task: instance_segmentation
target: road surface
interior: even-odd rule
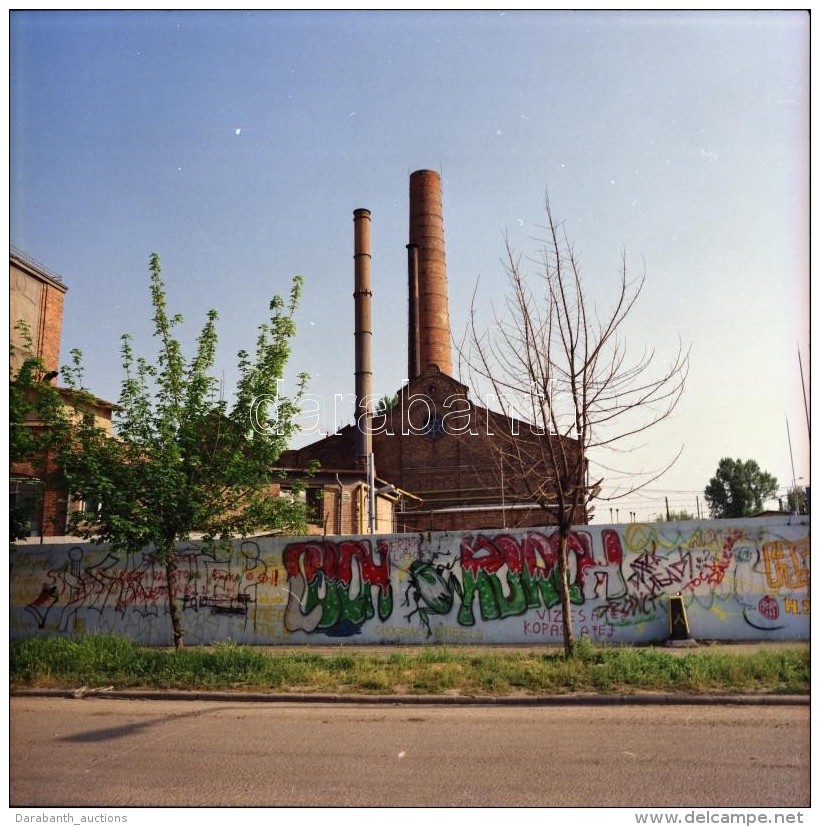
[[[801,807],[809,806],[809,706],[661,706],[529,707],[479,706],[461,707],[242,702],[241,695],[231,702],[87,699],[10,698],[10,806],[416,806]]]

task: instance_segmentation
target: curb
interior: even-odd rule
[[[73,699],[87,699],[191,701],[338,704],[347,704],[473,706],[583,706],[646,705],[747,705],[810,706],[810,696],[761,694],[753,695],[654,693],[618,694],[607,695],[593,694],[576,694],[541,696],[531,696],[383,695],[302,693],[270,693],[211,691],[129,690],[88,689],[84,688],[75,690],[57,689],[23,689],[10,691],[10,697],[43,697]]]

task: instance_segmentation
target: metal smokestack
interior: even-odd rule
[[[372,451],[371,424],[372,369],[371,286],[371,260],[370,229],[371,225],[370,210],[357,208],[354,212],[354,301],[355,325],[354,329],[355,353],[356,438],[356,462],[363,467],[367,467],[368,458]]]
[[[419,318],[418,247],[414,244],[407,244],[408,256],[408,293],[409,297],[408,308],[408,380],[415,379],[421,372],[419,345]]]
[[[430,364],[435,364],[446,374],[452,374],[451,345],[441,189],[441,179],[437,172],[429,170],[419,170],[410,175],[410,232],[409,243],[418,247],[418,335],[417,340],[419,366],[422,371]],[[413,330],[409,334],[409,349],[412,349]]]

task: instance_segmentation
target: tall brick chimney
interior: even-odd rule
[[[408,378],[413,379],[421,373],[419,346],[419,319],[418,315],[419,301],[418,262],[418,247],[413,244],[407,244],[408,256]]]
[[[451,343],[440,174],[430,170],[418,170],[410,175],[409,226],[409,247],[415,248],[412,267],[417,269],[417,296],[412,295],[414,272],[410,272],[411,291],[409,312],[408,353],[411,357],[409,367],[412,374],[414,361],[420,371],[424,371],[429,364],[436,364],[443,373],[452,374]]]

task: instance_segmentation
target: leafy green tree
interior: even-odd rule
[[[787,490],[787,509],[789,513],[805,514],[809,514],[809,503],[806,488],[796,486]]]
[[[761,469],[755,460],[744,461],[739,459],[723,458],[719,463],[716,473],[705,489],[704,494],[713,518],[736,518],[749,516],[762,510],[764,501],[773,498],[777,491],[777,479]]]
[[[51,382],[55,375],[49,373],[42,357],[34,355],[35,349],[29,328],[22,320],[14,324],[22,343],[18,348],[10,343],[9,440],[9,458],[11,467],[28,466],[33,474],[42,480],[48,475],[48,455],[61,438],[60,430],[46,425],[61,422],[63,406],[59,391]],[[16,504],[10,504],[10,545],[27,535],[30,515]]]
[[[398,394],[391,395],[383,395],[376,404],[374,413],[377,415],[381,415],[390,410],[398,404],[399,400]]]
[[[231,538],[273,529],[301,531],[305,524],[304,506],[296,500],[271,494],[275,462],[297,429],[298,404],[305,390],[307,375],[299,374],[297,391],[291,399],[280,395],[280,387],[295,332],[294,316],[303,282],[299,276],[293,279],[289,302],[276,295],[270,303],[270,320],[259,327],[254,356],[243,350],[238,355],[239,376],[232,405],[219,396],[219,381],[211,375],[217,347],[216,311],[211,310],[200,333],[193,357],[187,360],[175,332],[183,317],[169,315],[159,260],[155,253],[150,260],[150,285],[158,352],[153,360],[135,356],[130,335],[123,335],[121,350],[125,375],[115,416],[116,434],[113,438],[95,425],[91,416],[75,420],[73,439],[66,439],[58,455],[72,494],[83,501],[83,509],[70,515],[75,533],[127,552],[151,546],[166,572],[169,611],[176,648],[183,646],[184,634],[178,600],[176,545],[196,533],[212,544],[229,542]],[[63,370],[65,382],[79,395],[83,393],[81,355],[75,351],[73,365]]]

